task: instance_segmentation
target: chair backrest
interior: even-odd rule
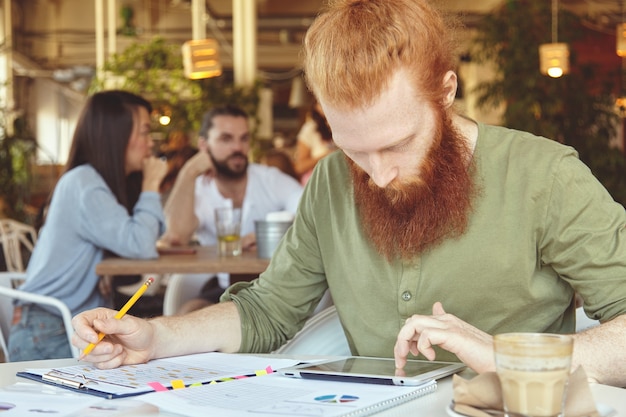
[[[13,300],[22,300],[30,303],[50,306],[54,307],[60,311],[64,324],[67,338],[74,358],[79,358],[79,353],[78,349],[71,345],[71,338],[73,330],[71,322],[72,316],[68,307],[61,301],[53,297],[34,294],[19,290],[14,288],[15,284],[25,278],[25,273],[9,272],[0,272],[0,327],[1,331],[0,344],[4,351],[6,360],[10,362],[10,357],[6,347],[13,314]]]
[[[597,320],[594,320],[586,316],[583,307],[578,307],[576,310],[576,332],[580,332],[589,328],[591,328],[599,325],[601,323]]]
[[[22,272],[26,270],[22,256],[22,245],[32,252],[37,239],[37,235],[36,231],[33,227],[11,219],[0,219],[0,244],[2,244],[5,261],[8,271],[17,272]]]
[[[347,356],[351,355],[350,349],[334,305],[332,305],[312,317],[307,321],[302,329],[289,341],[273,353],[288,354],[323,355],[328,355]]]
[[[168,316],[175,315],[176,313],[184,303],[199,296],[202,288],[205,283],[214,276],[210,274],[173,274],[168,277],[165,289],[163,305],[163,315]]]

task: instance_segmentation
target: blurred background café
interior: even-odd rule
[[[300,51],[304,34],[327,0],[0,0],[0,216],[3,235],[0,270],[24,270],[36,235],[41,212],[66,160],[78,114],[89,93],[114,88],[126,89],[144,96],[153,103],[152,126],[156,153],[168,158],[171,172],[162,185],[166,194],[183,162],[193,154],[202,113],[213,105],[231,102],[252,115],[253,145],[250,159],[264,161],[264,156],[279,151],[295,163],[300,129],[306,122],[315,101],[304,84]],[[528,131],[571,145],[618,202],[626,205],[626,156],[624,128],[626,109],[626,0],[434,0],[458,25],[463,48],[457,52],[460,87],[456,105],[471,119]],[[4,238],[11,233],[18,238],[12,242]]]

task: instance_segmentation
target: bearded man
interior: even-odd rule
[[[230,207],[242,208],[241,232],[243,250],[255,245],[254,220],[264,219],[268,213],[280,211],[296,212],[302,188],[296,180],[275,168],[248,162],[248,154],[250,150],[250,137],[248,115],[240,108],[230,105],[212,108],[204,114],[201,127],[198,134],[198,153],[188,160],[179,172],[164,209],[167,229],[161,241],[170,245],[187,245],[195,238],[201,246],[217,245],[217,235],[215,221],[215,208]],[[185,313],[215,303],[229,282],[254,278],[246,275],[231,276],[220,272],[215,279],[207,281],[198,297],[189,301],[181,307],[178,313]],[[188,279],[202,279],[202,276],[195,276]]]
[[[267,271],[251,283],[238,283],[228,289],[219,304],[178,320],[98,321],[98,329],[92,329],[95,317],[113,317],[114,311],[93,311],[75,318],[79,349],[95,338],[98,330],[117,336],[118,343],[105,345],[93,361],[103,368],[167,355],[207,351],[269,352],[284,343],[299,330],[324,293],[329,288],[353,355],[395,357],[397,368],[403,368],[409,353],[439,360],[460,360],[477,372],[494,371],[492,334],[513,331],[568,333],[575,332],[575,292],[584,299],[585,311],[603,324],[576,335],[573,368],[583,364],[588,376],[606,384],[626,386],[626,213],[577,158],[575,150],[527,133],[481,124],[454,113],[453,104],[457,86],[454,49],[449,28],[427,0],[336,0],[314,21],[305,38],[305,72],[309,86],[323,108],[339,150],[320,161],[302,196],[295,222],[276,251]]]

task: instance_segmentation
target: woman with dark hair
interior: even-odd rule
[[[300,177],[301,184],[305,185],[318,161],[336,149],[332,136],[332,133],[321,107],[316,100],[312,105],[305,122],[298,133],[297,138],[297,145],[294,166],[296,172]]]
[[[31,293],[52,296],[64,302],[75,316],[82,311],[100,306],[110,306],[110,300],[101,293],[95,268],[107,251],[123,257],[142,258],[157,258],[156,242],[165,229],[159,189],[160,184],[167,171],[167,163],[153,157],[150,121],[151,104],[142,97],[123,91],[106,91],[95,94],[88,99],[77,124],[65,170],[54,190],[42,229],[27,268],[27,279],[20,289]],[[66,337],[62,319],[57,312],[38,305],[23,303],[15,307],[9,342],[10,358],[15,361],[71,357],[71,351]]]

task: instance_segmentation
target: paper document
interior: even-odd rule
[[[147,415],[157,415],[159,410],[156,406],[134,399],[122,399],[111,401],[92,396],[86,396],[56,387],[40,384],[19,382],[0,389],[0,411],[3,417],[15,416],[24,417],[33,416],[52,415],[56,417],[113,417]]]
[[[142,396],[141,400],[157,406],[162,410],[192,417],[218,416],[223,417],[239,417],[243,415],[264,417],[307,416],[327,417],[350,416],[364,416],[375,413],[437,390],[435,381],[430,381],[421,386],[413,387],[390,386],[359,383],[321,381],[290,378],[275,374],[265,376],[169,391],[149,394]]]
[[[212,352],[154,360],[144,364],[122,366],[114,369],[100,370],[89,364],[83,364],[51,369],[28,369],[24,372],[19,372],[18,375],[50,384],[90,394],[111,398],[115,398],[142,394],[158,390],[164,390],[174,387],[183,387],[195,384],[205,384],[227,378],[237,378],[275,370],[298,363],[296,360]]]

